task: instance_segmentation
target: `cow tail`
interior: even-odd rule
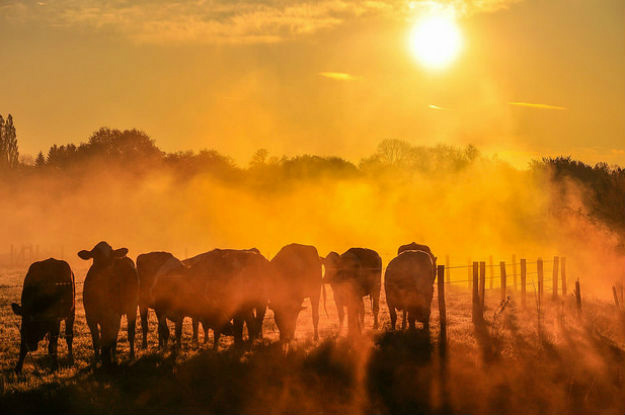
[[[327,318],[329,318],[329,315],[327,311],[326,304],[326,291],[325,284],[322,280],[322,289],[323,305],[324,311]]]

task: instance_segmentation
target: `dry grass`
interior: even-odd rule
[[[8,306],[19,298],[23,270],[0,272],[0,331],[3,340],[0,351],[1,413],[29,412],[102,413],[311,412],[441,412],[468,413],[491,412],[588,412],[621,413],[625,412],[625,334],[612,305],[596,302],[584,304],[583,318],[578,318],[570,299],[557,303],[546,300],[542,336],[538,334],[536,312],[529,294],[527,308],[522,308],[515,292],[503,311],[498,311],[499,290],[487,292],[486,326],[475,328],[472,323],[469,291],[450,285],[447,295],[448,325],[447,342],[440,340],[435,298],[433,308],[431,333],[392,333],[367,331],[361,340],[351,341],[337,334],[337,319],[330,288],[328,292],[328,318],[322,310],[319,345],[313,342],[310,308],[304,309],[299,318],[296,345],[284,356],[275,342],[279,337],[270,312],[267,316],[264,341],[243,350],[235,350],[227,337],[216,354],[210,350],[211,344],[195,346],[190,343],[190,323],[186,322],[183,349],[177,356],[157,351],[156,323],[152,312],[148,351],[139,350],[136,360],[129,363],[125,321],[118,346],[118,367],[108,372],[92,366],[92,349],[82,307],[81,280],[85,270],[77,269],[77,317],[75,329],[75,365],[50,372],[45,343],[27,358],[22,376],[16,376],[12,371],[19,349],[18,321]],[[383,301],[381,313],[382,327],[389,327],[388,314]],[[61,363],[66,355],[66,344],[60,340]],[[370,304],[367,304],[367,328],[371,327]]]

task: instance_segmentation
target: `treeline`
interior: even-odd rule
[[[357,164],[341,158],[306,155],[275,157],[264,149],[258,150],[246,166],[238,166],[233,159],[214,150],[191,151],[170,153],[163,152],[148,135],[138,130],[121,130],[102,128],[93,133],[87,141],[79,144],[52,145],[46,153],[40,151],[33,164],[20,163],[15,128],[10,114],[5,122],[0,116],[0,129],[2,133],[0,166],[5,172],[3,176],[15,184],[15,175],[56,174],[78,176],[87,171],[117,172],[122,171],[139,176],[156,172],[166,172],[183,181],[198,175],[207,175],[219,181],[250,184],[263,189],[284,189],[303,180],[366,178],[398,182],[421,177],[432,179],[458,174],[479,163],[502,163],[482,156],[475,146],[456,147],[445,145],[429,146],[416,146],[404,141],[392,139],[383,140],[371,156],[363,158]],[[620,232],[625,232],[625,169],[601,163],[591,166],[567,157],[537,159],[530,163],[530,172],[549,177],[563,199],[573,189],[567,184],[576,183],[575,192],[582,188],[582,198],[586,212]],[[8,167],[12,173],[6,173]]]

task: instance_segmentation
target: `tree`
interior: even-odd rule
[[[40,151],[37,156],[36,160],[35,161],[35,166],[40,167],[44,166],[46,162],[46,160],[44,156],[42,151]]]
[[[18,145],[16,135],[16,130],[13,123],[13,119],[11,114],[9,114],[5,122],[0,115],[0,168],[16,168],[19,164],[19,156]]]

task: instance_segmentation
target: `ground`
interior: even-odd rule
[[[212,335],[208,344],[192,345],[190,322],[186,322],[182,349],[179,354],[157,351],[155,315],[150,314],[150,343],[147,350],[138,350],[136,361],[129,361],[126,323],[124,318],[117,351],[118,366],[111,370],[104,370],[92,362],[93,353],[82,306],[82,282],[86,269],[75,269],[77,280],[77,315],[74,344],[75,365],[67,366],[65,339],[59,341],[60,371],[50,371],[45,339],[26,360],[22,375],[16,376],[13,371],[19,348],[19,320],[11,311],[10,304],[20,298],[24,269],[3,269],[0,273],[0,413],[62,412],[67,413],[182,413],[353,412],[380,413],[433,412],[438,413],[515,412],[580,412],[625,413],[625,325],[612,304],[586,300],[579,315],[571,297],[555,301],[546,298],[540,324],[533,295],[528,295],[527,307],[521,307],[519,292],[510,291],[510,301],[501,306],[499,290],[487,290],[485,324],[472,324],[470,291],[455,284],[447,285],[447,336],[441,337],[436,294],[432,306],[431,332],[388,332],[390,324],[385,302],[381,306],[381,330],[373,331],[370,305],[367,301],[366,331],[360,339],[352,340],[338,332],[338,322],[331,289],[327,288],[327,314],[321,309],[320,342],[313,342],[310,305],[299,315],[295,344],[286,355],[276,343],[278,335],[271,312],[266,316],[263,340],[240,350],[233,347],[230,338],[224,338],[217,353],[211,351]]]

